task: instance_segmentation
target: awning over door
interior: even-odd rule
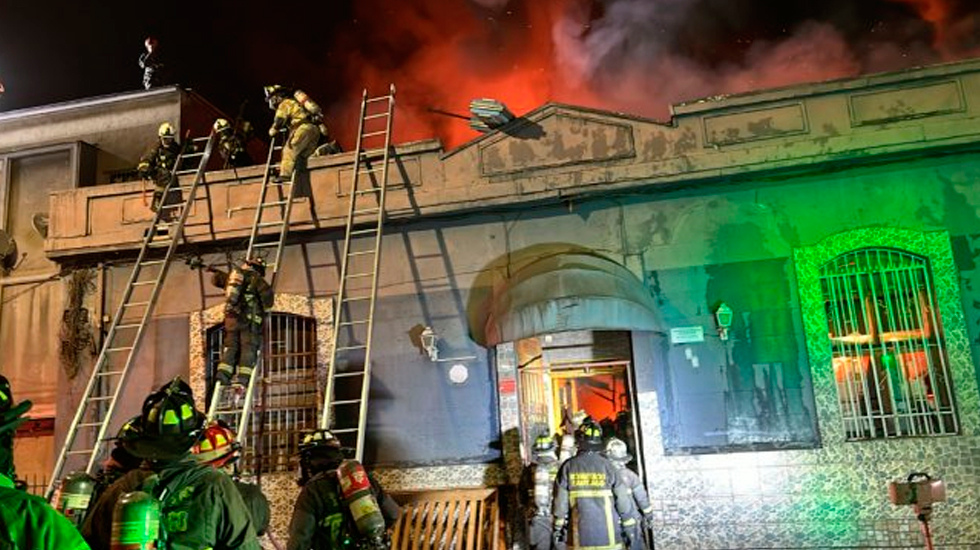
[[[638,279],[624,267],[608,259],[595,255],[579,253],[566,253],[541,258],[525,266],[504,284],[493,291],[485,325],[486,347],[543,334],[577,330],[629,330],[658,331],[663,330],[653,299]]]

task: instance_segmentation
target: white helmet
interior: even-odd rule
[[[168,121],[160,124],[158,128],[158,137],[163,138],[167,137],[171,138],[175,138],[175,131],[172,125]]]

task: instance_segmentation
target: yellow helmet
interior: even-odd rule
[[[162,138],[166,137],[173,138],[175,135],[175,131],[173,126],[169,122],[165,122],[160,124],[158,128],[158,137]]]
[[[213,125],[213,131],[216,133],[222,133],[226,131],[230,130],[231,126],[227,120],[223,118],[218,118]]]

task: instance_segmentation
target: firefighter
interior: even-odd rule
[[[122,440],[123,447],[132,454],[147,461],[150,470],[134,470],[122,477],[102,494],[83,527],[83,534],[95,550],[110,548],[110,533],[121,532],[112,528],[113,509],[125,493],[138,490],[145,492],[160,503],[160,530],[164,540],[157,548],[175,550],[208,548],[254,550],[260,549],[247,508],[229,475],[198,462],[191,453],[191,448],[203,431],[204,415],[195,408],[191,388],[178,376],[145,399],[139,421]]]
[[[174,127],[167,121],[158,126],[158,143],[149,150],[142,156],[137,168],[139,176],[144,180],[152,180],[154,187],[151,209],[155,212],[160,208],[161,204],[172,204],[174,199],[179,200],[179,191],[170,193],[167,201],[163,201],[163,194],[174,176],[173,170],[181,150],[181,145],[176,138]]]
[[[578,432],[578,453],[561,465],[557,476],[553,507],[553,540],[556,545],[564,543],[571,549],[589,548],[615,550],[622,549],[624,541],[631,547],[631,529],[634,524],[632,499],[626,486],[621,482],[615,465],[600,454],[602,450],[602,432],[599,426],[590,422],[584,422]]]
[[[289,131],[283,148],[279,173],[279,181],[290,181],[296,166],[305,166],[306,159],[311,155],[316,147],[322,133],[326,136],[325,127],[316,112],[320,108],[308,109],[284,87],[280,85],[273,85],[264,87],[265,98],[270,108],[275,111],[273,124],[269,130],[269,135],[274,138],[280,132]]]
[[[221,470],[231,476],[249,510],[253,525],[257,536],[261,537],[267,531],[270,520],[270,508],[268,500],[257,485],[245,482],[240,479],[236,470],[236,466],[241,456],[241,446],[234,431],[224,422],[219,420],[210,424],[205,430],[202,436],[191,450],[199,462]]]
[[[89,511],[93,508],[99,497],[109,487],[129,472],[138,469],[143,462],[140,458],[134,456],[121,446],[121,441],[134,427],[139,419],[139,415],[125,422],[115,437],[115,444],[108,457],[94,477],[94,489],[90,498]]]
[[[631,527],[630,540],[636,544],[630,550],[645,550],[645,540],[640,529],[650,530],[653,525],[653,509],[643,482],[639,475],[627,467],[628,463],[632,461],[632,457],[629,453],[626,443],[616,437],[612,437],[607,441],[604,455],[616,466],[620,482],[627,487],[633,499],[633,518],[635,522]]]
[[[566,417],[565,429],[561,439],[559,454],[559,463],[563,463],[570,458],[576,455],[577,451],[576,442],[577,432],[584,422],[591,422],[591,416],[587,414],[584,410],[578,410],[570,417]]]
[[[16,488],[13,461],[13,435],[17,428],[27,420],[23,415],[33,406],[29,400],[15,405],[8,380],[0,374],[0,548],[18,550],[56,549],[61,550],[89,550],[88,546],[73,525],[43,499]]]
[[[213,130],[216,135],[218,151],[224,161],[223,168],[235,168],[247,166],[254,164],[245,147],[253,129],[249,122],[243,121],[233,128],[230,122],[223,118],[218,118],[213,125]]]
[[[165,74],[166,68],[160,54],[159,41],[153,36],[145,38],[144,44],[146,51],[139,56],[139,65],[143,72],[143,85],[146,90],[165,84],[167,79]]]
[[[262,258],[250,258],[231,270],[230,274],[211,266],[206,269],[212,273],[212,284],[225,290],[224,327],[225,331],[222,352],[215,378],[224,385],[235,383],[247,387],[258,358],[258,353],[261,348],[262,326],[266,315],[274,301],[274,293],[270,285],[265,281],[266,263]]]
[[[528,516],[528,538],[530,550],[550,550],[552,546],[552,528],[551,513],[553,489],[559,466],[554,437],[547,435],[539,435],[532,446],[533,457],[532,462],[525,470],[520,483],[520,495],[524,498],[525,506]]]
[[[299,483],[302,488],[295,504],[290,524],[289,540],[285,550],[338,549],[359,546],[375,549],[385,543],[375,540],[366,540],[360,535],[350,506],[346,504],[342,493],[339,469],[343,463],[357,462],[345,459],[345,452],[337,438],[327,430],[317,430],[304,434],[299,447],[300,475]],[[368,472],[366,476],[377,510],[383,519],[383,530],[391,527],[397,520],[400,508]],[[364,509],[358,509],[359,518],[365,516]]]

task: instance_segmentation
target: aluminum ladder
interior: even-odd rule
[[[330,357],[320,427],[331,430],[344,446],[355,450],[355,459],[362,460],[371,372],[371,349],[382,234],[391,150],[391,137],[395,100],[395,86],[391,84],[387,95],[369,98],[365,89],[363,93],[346,223],[344,243],[330,351]]]
[[[50,501],[63,474],[79,468],[84,461],[87,473],[93,474],[98,461],[105,450],[106,434],[112,421],[118,399],[135,359],[143,333],[158,298],[176,249],[183,235],[184,228],[211,155],[215,140],[213,133],[206,137],[196,138],[184,143],[172,169],[170,181],[164,191],[151,225],[145,232],[141,249],[105,339],[53,470],[45,496]]]
[[[270,279],[270,285],[275,289],[276,277],[288,231],[290,217],[295,198],[295,180],[298,170],[294,170],[289,181],[278,181],[274,176],[280,167],[282,150],[287,134],[282,132],[273,137],[269,150],[262,185],[250,234],[246,258],[264,257],[271,252],[272,261],[267,261],[267,275]],[[245,442],[248,436],[248,422],[252,407],[256,383],[262,372],[262,350],[260,349],[257,362],[243,396],[239,386],[222,384],[215,380],[207,415],[208,423],[219,420],[226,422],[237,434],[239,443],[245,448]]]

